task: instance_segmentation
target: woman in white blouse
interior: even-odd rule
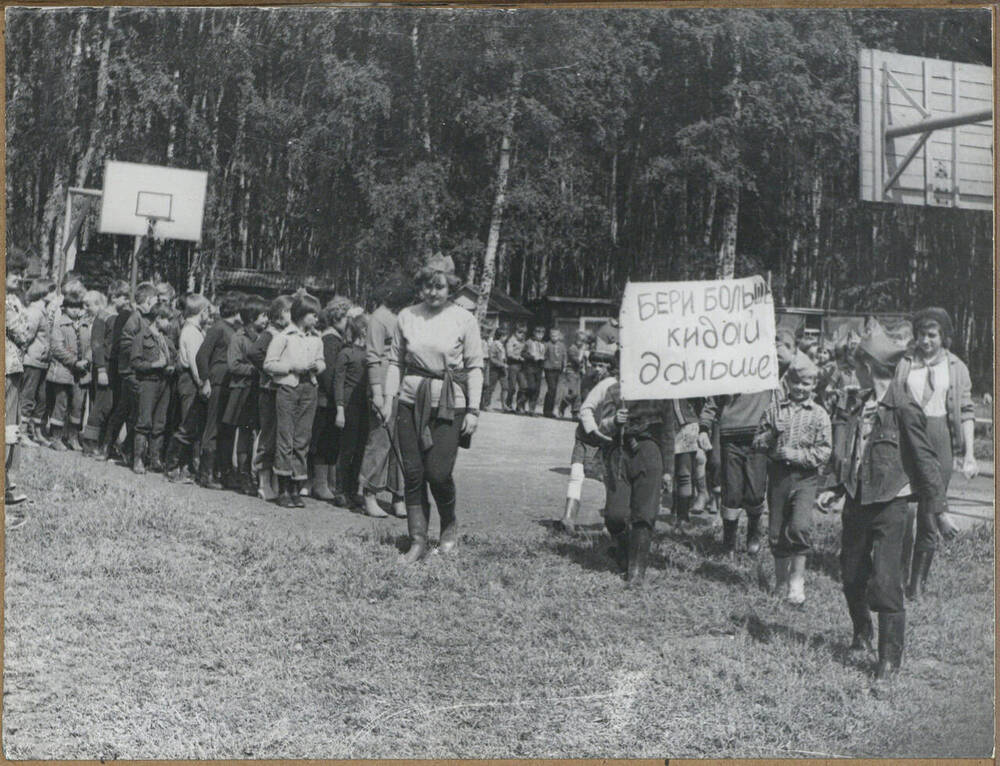
[[[466,447],[477,427],[482,386],[483,356],[479,327],[473,314],[451,302],[448,295],[459,285],[451,259],[439,255],[430,259],[416,276],[422,302],[400,311],[390,350],[381,412],[385,420],[392,416],[392,403],[398,391],[399,397],[396,415],[397,437],[403,464],[408,527],[412,545],[402,560],[407,564],[419,561],[427,551],[427,533],[430,513],[428,489],[437,506],[441,528],[438,552],[451,552],[457,544],[456,493],[453,471],[460,441]]]
[[[957,458],[961,454],[961,469],[966,478],[972,479],[979,471],[974,451],[975,412],[971,396],[971,382],[968,370],[963,361],[949,350],[954,332],[950,316],[944,309],[931,307],[921,310],[914,315],[912,322],[915,339],[913,352],[905,356],[896,368],[896,381],[902,383],[920,406],[927,419],[927,430],[938,456],[945,493]],[[940,520],[925,503],[919,503],[917,512],[915,540],[907,590],[908,598],[919,598],[924,589],[937,545]],[[912,525],[904,549],[904,556],[908,555],[912,534]],[[950,524],[946,514],[942,514],[949,529],[940,531],[950,534]]]

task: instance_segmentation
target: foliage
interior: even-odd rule
[[[738,204],[737,272],[768,271],[782,303],[829,308],[909,310],[926,303],[942,304],[955,315],[959,344],[980,387],[987,387],[992,367],[991,219],[985,212],[904,209],[859,202],[857,191],[857,50],[865,46],[989,65],[991,19],[985,10],[650,10],[180,9],[11,9],[7,24],[8,242],[53,256],[60,237],[66,186],[99,187],[106,158],[208,169],[210,190],[198,269],[220,264],[318,274],[364,299],[390,267],[411,265],[429,250],[449,251],[464,272],[480,275],[495,196],[497,159],[515,72],[524,75],[518,86],[507,207],[503,214],[495,285],[526,301],[547,294],[614,296],[625,281],[714,275],[730,205]],[[166,242],[148,265],[182,284],[195,261],[191,246]],[[132,244],[126,239],[98,236],[92,219],[84,230],[85,246],[124,268]]]

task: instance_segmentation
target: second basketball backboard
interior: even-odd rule
[[[864,49],[859,60],[861,198],[868,201],[991,210],[993,202],[993,179],[992,74],[991,67]]]

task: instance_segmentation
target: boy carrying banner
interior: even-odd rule
[[[619,380],[608,385],[600,385],[593,390],[583,409],[601,414],[594,435],[602,441],[606,492],[605,526],[616,543],[610,552],[630,584],[639,585],[645,576],[653,531],[660,504],[661,490],[672,486],[675,421],[670,400],[644,400],[626,401],[621,398]]]

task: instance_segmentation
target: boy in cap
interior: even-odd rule
[[[773,400],[760,425],[754,440],[754,448],[767,452],[768,470],[769,543],[775,562],[775,593],[796,606],[805,602],[804,584],[807,552],[811,549],[810,531],[820,468],[828,462],[832,448],[831,423],[826,411],[812,399],[818,373],[816,365],[800,351],[791,362],[785,378],[784,391]]]
[[[870,611],[878,611],[878,662],[875,679],[883,679],[897,672],[902,660],[905,626],[905,607],[902,574],[902,552],[908,502],[915,496],[934,509],[934,518],[940,532],[949,539],[957,533],[945,512],[944,487],[935,449],[928,432],[927,418],[916,401],[901,383],[893,380],[893,371],[906,349],[878,329],[860,341],[853,358],[861,386],[854,406],[846,415],[847,438],[834,454],[835,486],[821,497],[821,505],[828,506],[836,496],[845,496],[840,561],[844,593],[853,625],[852,651],[870,651],[874,631]]]

